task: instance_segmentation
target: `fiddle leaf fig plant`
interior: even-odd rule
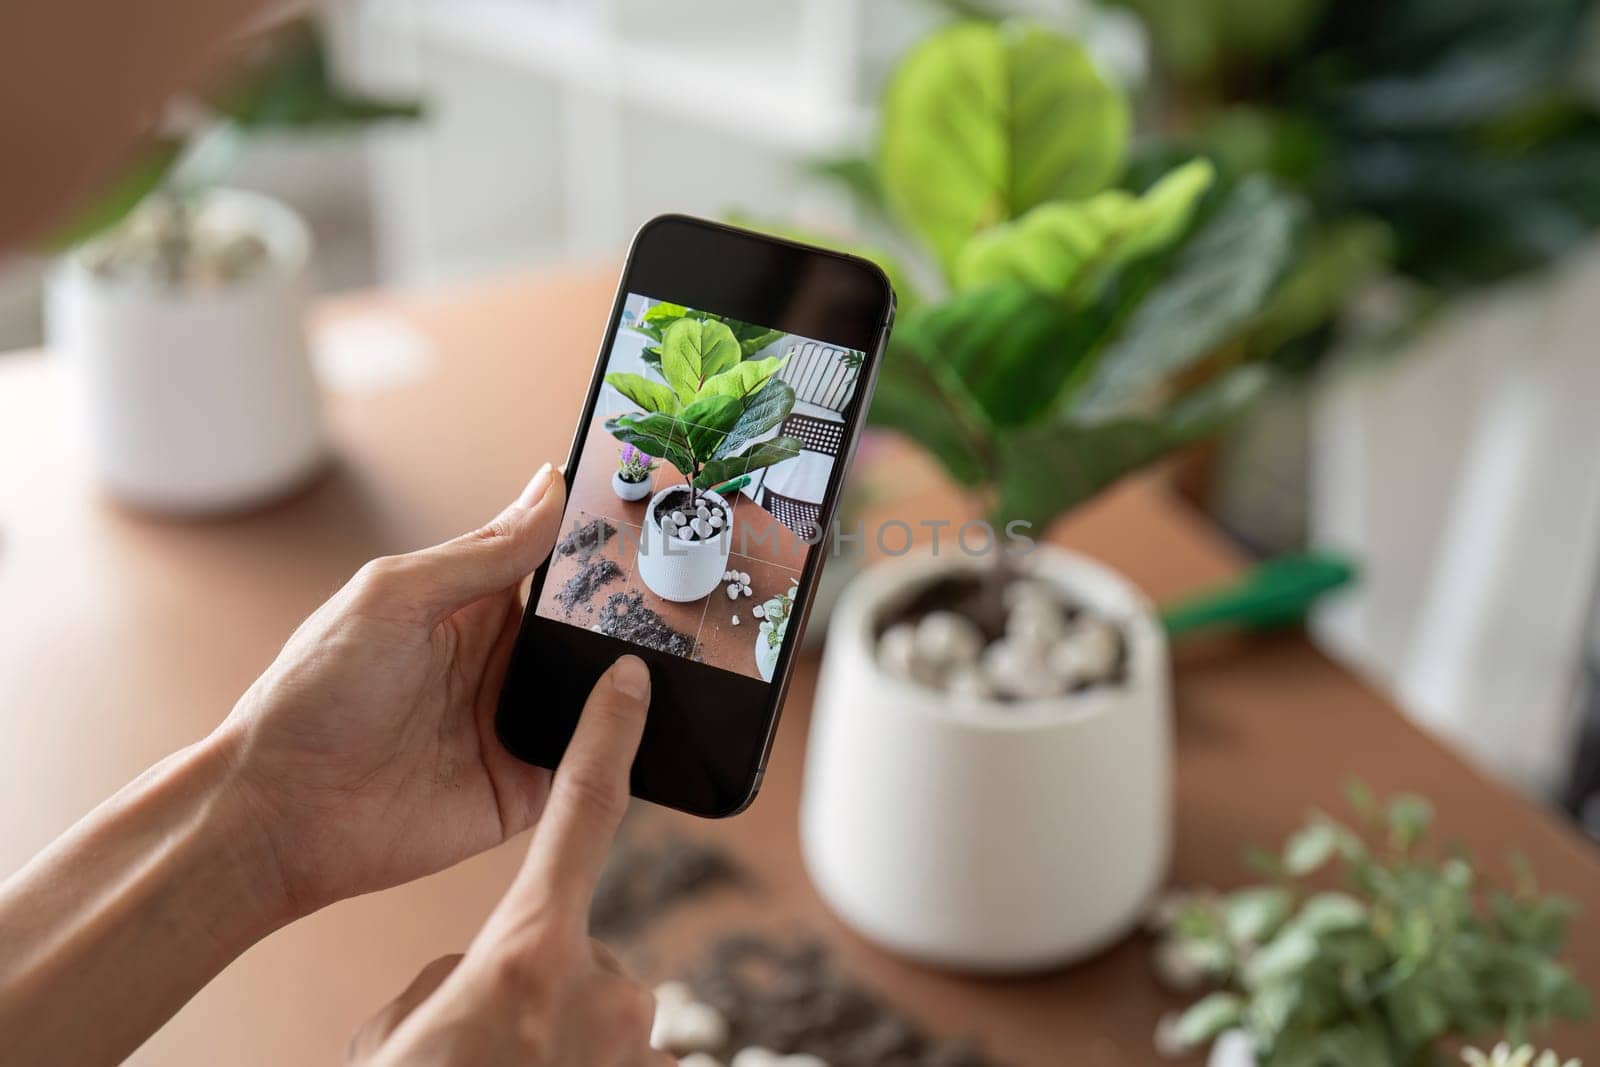
[[[1191,159],[1142,184],[1126,175],[1131,123],[1127,99],[1102,77],[1078,41],[1038,26],[973,21],[948,27],[914,48],[895,71],[884,96],[878,149],[866,172],[911,245],[927,250],[940,285],[932,292],[900,292],[903,313],[880,373],[871,419],[920,443],[986,506],[996,526],[1018,520],[1042,527],[1135,469],[1218,431],[1255,398],[1266,376],[1249,341],[1301,251],[1303,207],[1265,177],[1222,183],[1208,159]],[[911,274],[882,254],[869,253],[902,288]]]
[[[698,493],[750,472],[798,456],[802,444],[793,436],[766,437],[791,413],[796,397],[790,386],[775,376],[789,357],[747,359],[732,327],[713,318],[680,314],[662,333],[659,361],[662,383],[628,372],[608,372],[605,381],[642,410],[608,420],[605,427],[618,440],[667,461],[683,475],[695,500]]]
[[[657,370],[661,367],[662,345],[666,331],[681,320],[706,321],[718,322],[728,327],[740,349],[740,358],[747,359],[769,346],[784,336],[783,332],[742,322],[738,320],[668,302],[660,302],[648,309],[634,328],[652,341],[644,350],[643,359],[647,365]]]

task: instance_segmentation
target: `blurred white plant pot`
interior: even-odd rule
[[[260,503],[298,486],[322,466],[327,448],[304,330],[306,272],[311,238],[300,216],[273,199],[242,191],[215,190],[196,208],[212,223],[254,235],[266,246],[266,259],[240,278],[198,288],[98,275],[87,263],[86,249],[66,257],[52,278],[47,296],[47,330],[50,347],[70,361],[86,419],[92,461],[100,478],[114,495],[138,507],[177,513],[225,512]]]
[[[1171,758],[1169,663],[1164,633],[1146,599],[1122,577],[1086,558],[1042,546],[1029,554],[1023,569],[1124,628],[1127,650],[1125,681],[1054,699],[1004,704],[934,692],[886,673],[875,662],[875,636],[882,622],[935,577],[955,569],[979,570],[993,561],[922,557],[869,567],[849,587],[832,617],[812,723],[801,812],[804,861],[821,895],[844,920],[870,939],[914,959],[965,970],[1000,973],[1044,970],[1091,954],[1135,927],[1164,877],[1170,854]]]
[[[705,597],[721,585],[732,543],[733,519],[729,519],[717,536],[705,540],[685,541],[661,531],[656,509],[664,498],[683,489],[681,483],[659,491],[650,499],[642,527],[641,546],[637,557],[639,577],[652,592],[670,601],[689,602]],[[717,493],[707,490],[699,496],[723,507],[727,516],[733,514],[725,499]]]
[[[649,496],[651,483],[648,477],[640,481],[632,482],[623,479],[620,473],[613,472],[612,487],[616,496],[625,501],[635,502]]]

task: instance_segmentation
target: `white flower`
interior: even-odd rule
[[[1524,1045],[1514,1049],[1507,1043],[1501,1041],[1487,1054],[1475,1048],[1467,1048],[1462,1051],[1462,1060],[1471,1067],[1582,1067],[1580,1059],[1570,1059],[1563,1062],[1553,1050],[1538,1052],[1533,1046]]]

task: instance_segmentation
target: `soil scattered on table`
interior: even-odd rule
[[[614,560],[606,557],[590,556],[581,563],[578,572],[571,576],[554,598],[569,614],[579,606],[587,606],[600,587],[622,577],[622,570]]]
[[[577,555],[580,560],[587,561],[603,548],[608,541],[616,534],[617,530],[612,523],[602,518],[598,518],[576,527],[557,545],[556,551],[563,556]]]
[[[633,591],[612,593],[597,620],[598,630],[607,635],[675,656],[687,657],[694,651],[694,643],[690,636],[672,628],[652,609],[644,605],[642,592]]]
[[[688,980],[697,998],[719,1010],[728,1021],[730,1032],[723,1059],[736,1050],[758,1045],[787,1055],[802,1052],[818,1056],[832,1067],[997,1067],[998,1062],[988,1057],[970,1040],[936,1038],[886,1002],[850,981],[830,965],[825,947],[813,940],[789,947],[756,934],[738,934],[718,942]]]
[[[648,842],[625,838],[614,846],[592,900],[590,914],[591,933],[602,938],[627,938],[641,930],[670,908],[706,891],[747,882],[746,875],[730,854],[710,844],[678,836]]]

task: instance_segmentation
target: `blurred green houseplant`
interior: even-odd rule
[[[1307,240],[1284,310],[1288,330],[1262,338],[1276,362],[1310,366],[1338,339],[1340,313],[1363,284],[1389,271],[1415,284],[1413,310],[1423,311],[1445,298],[1547,266],[1579,247],[1600,224],[1600,101],[1593,68],[1596,0],[1183,0],[1100,0],[1138,13],[1148,29],[1155,64],[1147,105],[1158,135],[1141,153],[1136,170],[1198,153],[1212,159],[1226,175],[1267,174],[1304,197],[1312,209]],[[953,10],[998,19],[1022,7],[1011,0],[945,0]]]
[[[1447,292],[1496,281],[1545,265],[1575,248],[1600,224],[1600,111],[1591,62],[1597,5],[1591,0],[1359,0],[1192,0],[1181,5],[1152,0],[1114,0],[1141,13],[1150,29],[1163,81],[1164,121],[1185,148],[1200,147],[1237,171],[1268,171],[1304,190],[1326,228],[1367,219],[1392,235],[1392,265],[1406,275]]]
[[[180,104],[179,130],[161,133],[71,223],[53,237],[52,244],[66,249],[115,230],[144,204],[151,214],[150,224],[140,233],[121,232],[117,236],[142,247],[135,249],[141,266],[157,268],[174,283],[185,280],[185,258],[196,248],[193,206],[223,179],[246,137],[281,132],[312,133],[342,132],[380,121],[416,119],[423,111],[416,101],[385,99],[354,92],[338,84],[333,75],[323,34],[314,20],[305,17],[271,29],[252,41],[217,88]]]
[[[1365,786],[1350,788],[1357,828],[1318,814],[1275,855],[1257,855],[1255,863],[1273,877],[1270,883],[1222,894],[1192,894],[1164,906],[1157,967],[1171,978],[1192,979],[1221,987],[1187,1009],[1171,1032],[1180,1048],[1200,1047],[1227,1030],[1245,1030],[1263,1067],[1416,1067],[1447,1061],[1441,1045],[1450,1039],[1503,1035],[1514,1044],[1554,1018],[1585,1019],[1591,1010],[1589,994],[1559,959],[1574,906],[1565,898],[1541,895],[1523,862],[1513,893],[1486,887],[1468,855],[1430,842],[1431,807],[1420,797],[1400,795],[1381,806]],[[1334,864],[1342,868],[1342,890],[1321,890],[1319,874]]]
[[[1149,181],[1119,185],[1127,170],[1131,122],[1129,102],[1101,76],[1077,41],[1037,26],[970,22],[951,26],[920,43],[898,66],[884,96],[877,153],[863,171],[909,239],[928,253],[939,286],[923,292],[889,255],[858,248],[885,267],[900,294],[902,313],[880,375],[871,419],[905,434],[937,458],[952,478],[981,498],[996,526],[1019,520],[1042,527],[1132,470],[1219,429],[1254,397],[1264,376],[1246,339],[1262,327],[1296,252],[1301,210],[1264,178],[1221,184],[1203,158],[1184,163]]]

